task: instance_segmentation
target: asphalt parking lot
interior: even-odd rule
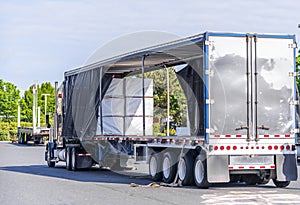
[[[55,168],[48,168],[44,160],[44,146],[23,145],[13,144],[6,142],[0,142],[0,185],[1,191],[0,200],[2,205],[21,204],[119,204],[127,205],[140,204],[146,205],[149,204],[153,205],[160,204],[266,204],[300,204],[300,181],[292,182],[289,187],[283,189],[275,188],[272,182],[262,186],[247,186],[244,184],[218,184],[208,189],[199,189],[193,186],[183,187],[154,187],[148,186],[151,182],[147,176],[135,177],[128,175],[123,175],[107,170],[95,168],[85,171],[74,172],[66,170],[63,163],[59,163]],[[137,187],[130,187],[131,182],[140,185]],[[298,162],[298,174],[300,177],[300,165]]]

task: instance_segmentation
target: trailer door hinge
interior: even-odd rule
[[[212,70],[205,70],[205,74],[209,76],[213,76],[214,75],[214,71]]]
[[[295,43],[291,44],[288,44],[288,48],[297,48],[297,44]]]
[[[206,133],[211,134],[215,133],[215,130],[211,128],[207,128],[206,131]]]
[[[206,99],[206,104],[214,104],[215,103],[214,99]]]
[[[299,133],[299,129],[291,129],[290,132],[292,134],[294,134]]]
[[[299,105],[299,101],[298,100],[296,101],[290,101],[290,105]]]
[[[212,41],[206,40],[205,43],[206,46],[209,46],[214,45],[214,41]]]
[[[299,76],[299,72],[289,72],[289,76],[292,77],[298,77]]]

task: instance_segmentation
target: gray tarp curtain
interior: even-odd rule
[[[101,69],[95,69],[89,71],[70,76],[65,79],[64,114],[63,132],[63,136],[68,137],[75,137],[81,139],[89,139],[95,136],[97,125],[98,108],[101,101],[113,77],[106,75],[100,75]],[[102,81],[101,80],[102,85],[101,100],[99,95],[100,91],[100,76],[103,76]]]
[[[99,106],[112,80],[112,76],[103,73],[100,75],[101,69],[95,69],[89,71],[66,77],[64,84],[64,108],[63,136],[71,138],[73,137],[81,139],[90,139],[95,136],[97,128],[97,119],[99,115]],[[204,83],[202,77],[203,70],[202,59],[198,59],[190,62],[186,67],[176,73],[178,79],[187,99],[188,113],[189,117],[191,136],[203,136],[205,129],[204,114],[205,116],[204,110],[205,102],[203,101],[204,97]],[[100,99],[100,77],[103,76],[101,84],[102,90]]]
[[[205,106],[204,97],[204,91],[205,87],[203,79],[203,68],[202,59],[198,59],[188,63],[188,65],[176,73],[177,77],[182,88],[185,94],[187,101],[188,111],[190,126],[190,131],[192,136],[204,136],[205,130],[205,125],[204,118],[205,120],[204,114],[205,116],[204,110]]]

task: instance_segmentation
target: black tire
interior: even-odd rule
[[[24,135],[23,140],[23,144],[27,144],[28,142],[28,136],[29,136],[31,135],[24,134],[23,137]]]
[[[21,133],[20,135],[21,135],[19,139],[19,144],[26,144],[25,141],[25,133]]]
[[[50,148],[48,145],[47,150],[47,161],[48,167],[55,167],[55,162],[51,161],[51,159],[50,155],[51,157],[50,152]]]
[[[23,139],[23,134],[21,132],[18,142],[19,144],[23,144],[24,138]]]
[[[230,177],[230,183],[236,183],[241,181],[241,175],[231,174]]]
[[[166,152],[163,157],[162,167],[163,181],[163,182],[168,183],[170,183],[174,181],[177,171],[177,166],[178,156],[173,152]]]
[[[194,181],[197,187],[202,188],[209,188],[210,184],[207,179],[207,167],[206,156],[202,155],[198,155],[195,160],[194,165]]]
[[[77,151],[75,147],[73,147],[71,151],[71,167],[72,171],[76,171],[78,169],[77,166],[77,161],[76,157]]]
[[[269,178],[264,177],[260,179],[258,183],[258,184],[263,185],[268,184],[270,180]]]
[[[276,187],[280,188],[284,188],[287,187],[290,183],[290,181],[278,181],[275,179],[273,179],[273,183],[274,183]]]
[[[162,160],[161,153],[157,153],[155,152],[151,154],[149,161],[149,172],[150,176],[153,181],[161,181],[162,179]]]
[[[246,185],[255,185],[260,182],[260,178],[256,175],[254,174],[250,174],[248,175],[244,175],[243,177],[243,181],[244,181]]]
[[[193,184],[193,180],[194,173],[193,171],[194,159],[192,155],[188,153],[187,153],[182,157],[180,157],[178,164],[177,170],[178,174],[178,177],[181,182],[182,185],[189,185]]]
[[[65,152],[66,164],[66,168],[67,170],[71,170],[71,163],[72,159],[71,150],[73,150],[69,147],[67,147]]]

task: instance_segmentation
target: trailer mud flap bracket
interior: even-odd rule
[[[208,182],[213,183],[228,182],[230,181],[228,165],[228,156],[223,156],[217,155],[219,156],[207,156],[207,176]]]

